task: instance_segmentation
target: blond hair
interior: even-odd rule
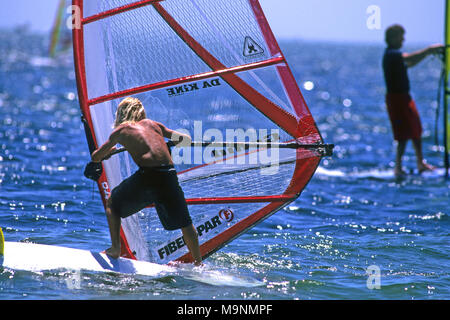
[[[145,110],[140,100],[136,98],[128,97],[121,101],[116,112],[116,117],[114,127],[115,128],[124,123],[134,123],[142,120],[146,118]]]

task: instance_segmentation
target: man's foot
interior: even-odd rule
[[[427,171],[431,171],[435,170],[435,167],[430,165],[425,162],[422,162],[419,166],[418,164],[418,169],[419,173],[421,173]]]
[[[120,247],[119,249],[111,247],[104,251],[106,255],[107,254],[110,257],[114,259],[115,259],[119,258],[120,254]]]
[[[400,168],[396,168],[394,171],[394,173],[395,177],[400,178],[405,176],[408,174],[405,171]]]
[[[194,264],[196,267],[203,267],[204,265],[202,261],[195,261]]]
[[[203,267],[205,266],[203,262],[194,262],[190,263],[177,261],[170,261],[169,263],[168,261],[168,265],[172,267],[179,267],[193,265],[195,267]]]

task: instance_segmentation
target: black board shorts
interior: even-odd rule
[[[110,200],[113,213],[120,216],[121,218],[125,218],[153,204],[154,204],[161,223],[166,230],[173,230],[186,227],[192,223],[187,206],[184,194],[179,184],[176,170],[172,165],[157,167],[141,168],[128,178],[124,180],[115,188],[112,191]]]

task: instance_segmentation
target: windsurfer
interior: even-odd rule
[[[196,265],[202,264],[197,232],[192,223],[182,189],[179,184],[176,172],[174,168],[172,159],[164,138],[169,138],[176,144],[190,142],[191,138],[187,135],[167,128],[162,124],[147,118],[144,107],[138,99],[129,97],[123,100],[118,107],[113,131],[107,141],[92,154],[92,162],[100,162],[116,150],[116,144],[121,144],[129,153],[139,168],[134,174],[120,183],[117,187],[113,189],[106,205],[106,213],[111,235],[112,246],[105,253],[114,258],[118,258],[121,252],[120,234],[121,218],[125,218],[154,203],[157,212],[163,226],[167,230],[182,229],[184,240],[193,258]]]
[[[386,86],[387,90],[386,97],[386,104],[393,132],[394,138],[397,142],[396,160],[395,169],[395,175],[398,176],[405,174],[402,168],[402,158],[406,147],[407,141],[412,139],[415,151],[418,171],[421,172],[434,169],[434,167],[426,163],[423,157],[421,136],[422,132],[421,120],[414,101],[410,95],[410,85],[407,70],[408,67],[413,67],[429,55],[442,53],[444,47],[439,44],[433,45],[418,51],[411,53],[402,53],[400,50],[403,46],[405,30],[401,25],[395,24],[386,29],[385,38],[387,45],[383,58],[383,67]]]

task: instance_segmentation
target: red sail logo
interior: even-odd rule
[[[223,220],[228,221],[226,222],[231,222],[233,220],[234,216],[234,214],[232,210],[230,209],[223,209],[219,211],[219,217]]]

